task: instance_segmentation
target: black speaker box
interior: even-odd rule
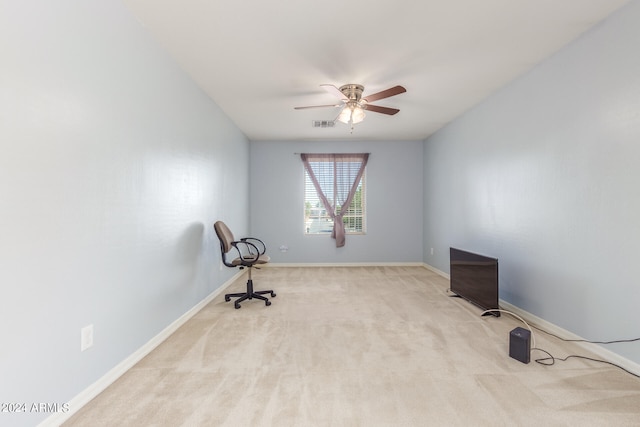
[[[527,364],[530,362],[531,342],[531,333],[529,330],[519,327],[517,327],[510,332],[509,352],[509,356],[523,363]]]

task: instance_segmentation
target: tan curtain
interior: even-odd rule
[[[331,154],[312,154],[302,153],[301,157],[305,168],[314,185],[315,189],[327,212],[334,221],[332,236],[336,241],[336,247],[341,247],[345,245],[345,232],[343,218],[348,209],[355,194],[369,157],[368,153],[347,154],[343,153]],[[340,206],[340,211],[336,213],[336,206]],[[334,201],[333,205],[330,200]]]

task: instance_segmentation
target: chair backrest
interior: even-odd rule
[[[227,253],[231,250],[232,246],[232,242],[234,242],[234,238],[233,234],[223,221],[218,221],[214,223],[214,228],[217,235],[220,241],[222,251],[223,255]]]

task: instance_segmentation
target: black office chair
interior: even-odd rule
[[[248,237],[235,241],[232,233],[223,221],[217,221],[214,225],[215,231],[220,241],[222,256],[222,260],[225,266],[235,268],[248,268],[248,279],[246,292],[226,294],[225,301],[229,302],[231,298],[240,297],[233,303],[236,309],[242,308],[239,303],[245,300],[258,299],[265,301],[266,306],[272,305],[269,299],[262,295],[269,294],[273,297],[277,297],[273,290],[254,291],[252,279],[252,270],[254,265],[267,264],[270,260],[269,256],[265,255],[266,247],[264,243],[259,239]],[[239,256],[231,261],[227,260],[227,255],[234,247]]]

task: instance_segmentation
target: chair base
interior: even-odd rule
[[[268,298],[261,296],[265,294],[270,294],[271,297],[276,297],[276,293],[272,290],[254,291],[252,279],[247,280],[247,291],[242,293],[231,293],[225,295],[225,301],[228,302],[232,299],[230,298],[240,297],[234,301],[234,305],[235,309],[241,308],[239,303],[246,300],[259,299],[265,301],[266,306],[272,305]]]

